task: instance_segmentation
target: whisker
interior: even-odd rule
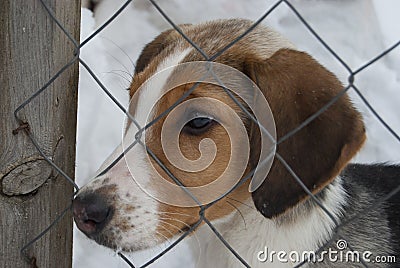
[[[156,231],[155,234],[156,235],[160,236],[163,239],[158,239],[157,241],[158,243],[162,243],[166,242],[171,243],[169,238],[161,233],[162,232]],[[163,229],[165,229],[166,231],[170,231],[164,227]],[[161,227],[163,227],[162,225]]]
[[[233,207],[238,211],[244,223],[245,229],[246,231],[247,229],[247,227],[245,219],[242,213],[238,208],[238,207],[233,204],[227,200],[226,202]]]
[[[163,221],[159,222],[161,223],[159,226],[169,233],[171,236],[171,237],[174,236],[174,232],[173,234],[172,231],[168,229],[168,228],[161,224],[167,223]]]
[[[246,206],[247,207],[255,210],[256,209],[252,206],[239,200],[232,198],[228,196],[225,197],[233,201],[237,202]]]
[[[113,74],[118,76],[124,79],[125,80],[130,84],[131,82],[129,79],[122,75],[114,71],[107,71],[109,72],[105,72],[103,73],[109,74]]]
[[[128,72],[124,70],[120,70],[116,69],[115,70],[111,70],[111,72],[121,72],[127,74],[130,79],[133,79],[133,75]]]
[[[156,214],[161,214],[174,215],[189,216],[187,217],[195,218],[195,216],[189,214],[174,212],[156,212]]]
[[[160,218],[158,219],[164,222],[166,221],[164,220],[171,220],[184,224],[185,226],[190,228],[190,225],[183,221],[179,220],[175,218],[174,218],[162,217],[164,218]]]
[[[111,53],[107,52],[105,53],[112,58],[118,63],[129,73],[129,69],[118,59],[113,55]]]
[[[134,62],[131,57],[127,54],[125,50],[124,50],[117,44],[112,40],[106,37],[102,36],[100,37],[104,39],[105,40],[106,40],[114,45],[118,48],[119,48],[122,53],[125,54],[130,61],[135,71],[136,67],[136,66]],[[126,68],[128,72],[129,72],[127,68],[125,66],[125,70]]]
[[[162,224],[166,223],[165,222],[161,222],[161,224],[159,226],[164,230],[169,233],[169,234],[171,238],[175,236],[176,235],[178,234],[176,232],[176,234],[172,232],[172,231]],[[171,239],[170,239],[164,235],[163,235],[168,243],[171,243]],[[179,235],[181,232],[181,231],[179,228],[178,231]],[[177,226],[172,226],[175,227]]]
[[[162,224],[167,224],[178,229],[179,234],[185,233],[186,232],[182,230],[178,227],[170,223],[169,223],[162,219],[160,219],[161,224],[158,225],[167,231],[173,236],[171,231],[167,228],[164,226]],[[199,238],[198,239],[198,234],[195,232],[193,232],[192,235],[192,239],[195,239],[199,248],[201,248],[201,244]],[[189,227],[190,227],[189,225],[181,221],[177,220],[178,221],[181,222]],[[176,219],[171,218],[173,219],[171,220],[176,220]],[[169,219],[168,217],[167,219]]]

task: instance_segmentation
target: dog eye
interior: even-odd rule
[[[186,123],[185,128],[184,126],[185,131],[191,134],[201,134],[207,131],[212,125],[215,121],[213,119],[205,117],[197,117],[199,118],[195,118]]]

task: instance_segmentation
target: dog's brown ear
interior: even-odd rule
[[[180,35],[175,29],[170,29],[163,32],[159,35],[151,42],[145,46],[136,62],[135,74],[139,73],[144,70],[146,66],[150,63],[152,59],[168,46],[173,43],[173,41],[177,39]],[[185,27],[191,24],[183,24],[178,27],[183,30]]]
[[[277,151],[290,166],[312,193],[316,193],[333,180],[360,148],[365,140],[365,131],[361,116],[353,106],[346,94],[342,96],[332,105],[316,118],[293,135],[282,141],[281,138],[302,124],[308,118],[316,113],[342,91],[343,87],[336,77],[322,66],[306,53],[288,49],[282,49],[266,60],[248,60],[245,66],[247,74],[257,83],[268,101],[274,116],[276,125],[278,142]],[[280,161],[275,157],[271,170],[262,184],[252,195],[256,207],[264,216],[271,218],[283,213],[308,197],[306,193]],[[252,143],[256,149],[260,137],[252,137]],[[256,165],[258,160],[253,159],[252,164]],[[259,155],[256,151],[254,155]]]

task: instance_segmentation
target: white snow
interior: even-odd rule
[[[400,5],[399,0],[301,0],[291,1],[308,22],[323,39],[354,71],[400,39],[400,17],[398,13]],[[81,57],[116,98],[126,107],[128,100],[127,90],[134,68],[133,64],[144,45],[170,26],[147,0],[136,0],[125,9],[119,17],[82,49]],[[118,108],[102,91],[85,69],[81,65],[78,106],[78,127],[76,180],[79,185],[83,185],[90,180],[101,163],[121,141],[123,126],[123,114]],[[355,76],[355,84],[381,116],[396,132],[400,134],[400,47],[360,73]],[[195,23],[212,19],[240,17],[256,20],[277,1],[268,0],[204,0],[200,1],[176,0],[159,0],[158,3],[175,23]],[[281,4],[264,22],[288,37],[300,49],[308,52],[336,74],[346,84],[349,73],[309,32],[285,4]],[[368,142],[356,158],[355,162],[375,162],[379,161],[400,162],[400,144],[374,117],[354,92],[350,92],[354,102],[364,115],[367,128]],[[94,243],[75,230],[74,237],[74,267],[129,267],[126,263],[112,251]],[[111,16],[125,1],[119,0],[100,0],[94,14],[83,7],[81,34],[82,41]],[[195,263],[191,256],[185,241],[157,261],[153,267],[194,267]],[[165,247],[158,248],[127,255],[135,265],[141,265]]]

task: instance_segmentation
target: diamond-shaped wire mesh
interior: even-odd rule
[[[276,141],[278,144],[294,135],[300,130],[306,126],[326,110],[333,104],[345,93],[352,90],[359,96],[366,106],[390,133],[400,142],[400,137],[382,118],[375,110],[373,106],[367,100],[354,82],[355,78],[367,68],[383,58],[387,54],[400,45],[400,41],[382,52],[365,64],[356,69],[351,68],[324,40],[302,16],[291,1],[278,1],[269,9],[246,31],[224,48],[213,55],[208,55],[196,44],[188,37],[182,31],[154,0],[150,0],[151,3],[176,31],[185,39],[203,56],[205,61],[213,61],[223,54],[227,50],[250,32],[259,24],[263,22],[272,12],[279,7],[284,7],[290,10],[300,21],[316,39],[348,72],[348,83],[339,94],[317,112],[311,116],[301,124],[280,139]],[[127,115],[134,123],[138,129],[136,136],[136,140],[114,161],[108,167],[104,169],[103,174],[120,160],[125,153],[135,146],[144,146],[140,139],[142,133],[145,129],[149,128],[164,116],[175,106],[181,102],[196,89],[196,86],[189,88],[183,97],[179,99],[176,103],[154,120],[149,123],[145,126],[140,126],[124,107],[111,93],[103,83],[99,79],[91,68],[79,55],[80,49],[89,43],[94,37],[98,35],[111,23],[127,8],[131,1],[126,1],[107,21],[85,40],[78,44],[58,20],[51,10],[44,1],[40,1],[54,22],[64,33],[75,46],[75,53],[71,56],[71,60],[54,75],[44,86],[39,89],[16,109],[14,114],[18,122],[22,123],[17,113],[48,88],[57,77],[61,74],[70,66],[77,61],[85,68],[97,83],[102,91],[111,99],[122,113]],[[166,254],[192,232],[196,231],[200,224],[204,223],[209,226],[214,233],[243,266],[250,267],[248,263],[235,251],[207,218],[204,213],[219,200],[217,200],[206,205],[199,204],[199,220],[187,230],[177,239],[164,250],[146,263],[141,267],[147,267],[161,257]],[[297,182],[336,224],[336,220],[328,209],[324,207],[318,199],[308,189],[282,156],[277,154],[276,159],[280,161],[286,168]],[[40,153],[47,161],[55,169],[73,185],[78,192],[79,186],[70,178],[46,156],[34,137],[42,133],[33,133],[29,136],[33,143]],[[185,187],[179,179],[175,177],[155,154],[146,146],[147,152],[164,171],[171,176],[172,180],[182,187]],[[23,248],[20,250],[23,252],[31,246],[55,225],[65,214],[69,207],[47,228]],[[359,213],[361,214],[365,213],[400,191],[400,183],[399,186],[383,198],[376,200],[373,207],[370,207]],[[252,177],[254,170],[251,170],[239,181],[237,185],[224,195],[225,196]],[[336,231],[355,219],[358,215],[339,224]],[[123,253],[118,253],[123,260],[132,267],[135,267]],[[346,239],[346,237],[333,236],[328,242],[319,249],[321,250],[335,239],[341,238]],[[256,124],[257,122],[247,110],[243,108],[243,112],[250,116]],[[227,94],[234,102],[239,103],[233,94]],[[305,264],[306,260],[296,266],[299,267]],[[364,262],[364,267],[369,267]]]

